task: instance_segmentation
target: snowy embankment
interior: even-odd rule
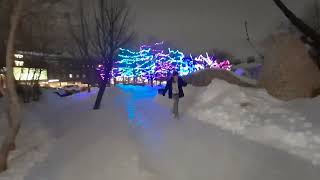
[[[198,88],[194,87],[189,87],[185,89],[186,97],[181,100],[181,111],[191,117],[206,123],[212,124],[221,128],[227,130],[251,140],[268,145],[285,151],[291,154],[297,155],[305,159],[310,161],[314,164],[320,164],[320,123],[318,119],[320,113],[317,107],[320,107],[320,98],[305,100],[298,100],[294,102],[283,102],[275,99],[266,93],[266,91],[261,89],[247,88],[240,87],[236,85],[232,85],[222,80],[215,80],[207,87]],[[156,100],[161,104],[169,102],[162,98]]]
[[[238,85],[244,87],[253,87],[258,88],[259,86],[256,80],[255,80],[241,76],[231,71],[228,71],[216,69],[203,69],[205,70],[200,70],[196,72],[183,77],[184,79],[187,83],[197,87],[203,87],[207,86],[215,79],[221,79],[226,81],[229,83]]]
[[[35,108],[32,107],[36,106],[40,106],[44,104],[41,102],[37,105],[34,103],[29,104],[23,107],[23,119],[22,126],[17,138],[16,143],[17,147],[15,151],[11,152],[9,158],[9,169],[5,172],[0,175],[0,180],[22,180],[28,172],[35,164],[40,162],[44,160],[48,154],[50,148],[54,142],[53,138],[49,134],[47,130],[42,125],[41,121],[43,121],[42,117],[38,115],[41,109]],[[3,97],[0,101],[0,141],[1,143],[7,131],[8,124],[5,115],[5,105]]]

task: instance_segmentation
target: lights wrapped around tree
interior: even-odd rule
[[[220,61],[214,56],[209,56],[208,52],[204,57],[204,55],[200,55],[194,58],[190,55],[191,56],[185,56],[183,52],[176,50],[167,49],[163,48],[163,42],[152,45],[142,45],[138,51],[132,51],[128,49],[120,49],[119,56],[118,54],[119,60],[115,64],[115,66],[112,72],[113,77],[134,78],[140,78],[146,80],[164,80],[167,78],[168,74],[174,71],[178,71],[181,76],[186,75],[196,71],[208,68],[221,69],[230,71],[232,64],[227,60]],[[100,72],[100,76],[105,76],[104,71],[100,69],[104,66],[96,68]]]
[[[213,56],[211,58],[206,52],[206,56],[200,55],[199,56],[195,58],[196,64],[196,70],[199,70],[207,68],[221,69],[230,71],[232,66],[229,60],[224,60],[220,62],[219,61],[218,59]]]
[[[99,77],[100,77],[102,81],[106,80],[106,73],[104,65],[100,64],[96,67],[96,71],[97,70]]]
[[[144,49],[138,52],[132,51],[125,49],[120,49],[119,57],[120,61],[116,62],[116,66],[113,70],[115,76],[129,77],[131,78],[140,77],[144,77],[154,73],[154,68],[153,55],[151,49]]]
[[[229,60],[225,60],[219,63],[219,68],[222,69],[230,71],[232,67],[232,66]]]
[[[176,51],[169,49],[166,51],[162,51],[161,53],[157,53],[154,57],[155,61],[155,79],[158,80],[163,80],[167,78],[168,74],[169,73],[174,71],[175,70],[179,71],[181,63],[182,65],[183,63],[184,54],[178,50]]]

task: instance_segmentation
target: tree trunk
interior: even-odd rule
[[[296,16],[292,11],[285,6],[281,0],[274,0],[275,3],[289,20],[290,20],[292,24],[300,30],[305,36],[309,37],[313,40],[317,42],[315,43],[320,43],[320,35],[313,29],[309,26],[303,21]]]
[[[19,79],[20,82],[22,77],[24,70],[24,69],[25,68],[21,67]]]
[[[95,104],[93,109],[96,110],[100,109],[100,107],[101,103],[107,84],[109,88],[111,84],[111,71],[113,66],[113,62],[112,61],[108,61],[110,62],[104,63],[105,68],[106,66],[105,72],[106,78],[101,80],[100,86],[96,100]],[[113,55],[112,54],[114,53],[111,53],[108,58],[109,60],[112,59]]]
[[[91,87],[89,83],[87,84],[88,92],[89,94],[91,91]]]
[[[43,69],[40,68],[39,74],[37,78],[37,82],[41,81],[40,80],[40,77],[42,73]]]
[[[35,79],[35,75],[37,70],[36,67],[32,76],[31,82],[31,86],[33,86],[36,80]]]
[[[2,75],[0,75],[0,98],[2,94],[2,96],[6,96],[5,95],[4,85],[5,81]]]
[[[94,108],[92,109],[96,110],[100,109],[101,102],[106,88],[106,84],[107,84],[105,81],[101,83],[100,86],[97,97],[95,103]]]
[[[154,85],[154,78],[152,76],[151,81],[151,87],[155,86]]]
[[[274,0],[275,3],[284,14],[297,29],[298,29],[304,34],[306,41],[305,43],[307,43],[310,45],[318,52],[320,48],[320,34],[315,30],[308,25],[302,20],[297,17],[290,9],[286,7],[284,3],[280,0]],[[313,59],[320,70],[320,63],[319,54],[317,54],[317,57],[313,58]],[[308,38],[309,38],[313,41],[311,42],[309,42]]]
[[[137,85],[137,77],[134,77],[133,80],[133,85]]]
[[[114,87],[115,85],[116,87],[117,82],[116,78],[113,78]]]
[[[26,83],[24,84],[28,85],[29,77],[29,73],[30,75],[31,68],[28,68],[27,76],[26,81]]]
[[[0,172],[4,172],[7,168],[7,162],[10,150],[11,150],[15,143],[15,140],[20,128],[21,123],[21,119],[20,115],[21,112],[17,94],[16,92],[14,76],[13,72],[14,50],[15,37],[18,24],[19,24],[21,13],[23,0],[17,0],[11,18],[10,23],[11,21],[9,35],[7,44],[6,55],[7,81],[6,79],[7,86],[7,90],[8,106],[8,113],[9,129],[0,149]]]

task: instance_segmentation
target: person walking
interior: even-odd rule
[[[168,90],[168,93],[169,99],[173,99],[173,103],[172,112],[175,118],[179,119],[179,99],[184,97],[183,87],[187,87],[187,83],[180,77],[178,72],[176,71],[174,71],[171,78],[168,80],[165,88],[163,91],[163,96],[165,96]]]

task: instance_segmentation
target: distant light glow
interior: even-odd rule
[[[59,82],[61,80],[57,79],[52,79],[47,81],[49,82],[47,83]]]

